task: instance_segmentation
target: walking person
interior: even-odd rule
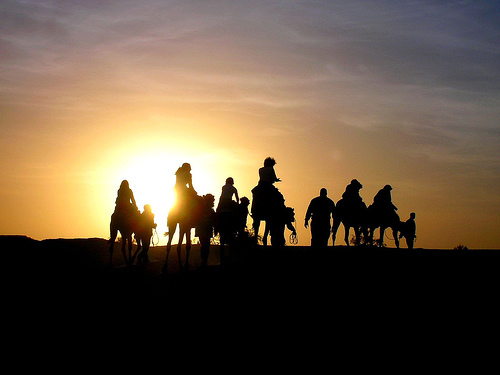
[[[308,207],[305,218],[305,228],[308,228],[310,218],[311,220],[311,247],[316,248],[326,248],[328,244],[328,240],[330,236],[331,228],[331,223],[335,209],[335,203],[327,195],[327,188],[321,188],[319,196],[312,199]]]

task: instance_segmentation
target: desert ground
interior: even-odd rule
[[[107,240],[99,238],[34,240],[24,236],[2,236],[2,307],[5,337],[24,345],[35,340],[44,348],[47,337],[56,337],[59,344],[70,343],[107,354],[112,341],[117,349],[125,346],[132,356],[138,349],[147,350],[167,341],[172,344],[183,342],[194,356],[200,336],[213,352],[238,352],[248,358],[257,343],[270,354],[280,347],[286,346],[298,352],[324,350],[339,345],[345,350],[369,345],[369,352],[386,351],[389,346],[405,352],[407,346],[398,348],[402,342],[442,353],[444,340],[461,345],[475,345],[491,334],[497,320],[500,250],[456,250],[372,248],[336,246],[319,253],[306,246],[288,246],[280,251],[258,245],[232,249],[231,260],[224,266],[220,266],[218,246],[212,246],[207,270],[201,271],[199,246],[195,244],[191,251],[189,270],[180,272],[175,247],[171,250],[166,273],[162,273],[166,252],[164,246],[150,248],[150,263],[126,267],[119,243],[115,244],[111,267]],[[74,347],[70,345],[66,350],[74,354]]]
[[[336,299],[349,303],[353,300],[393,301],[399,298],[434,299],[439,302],[445,299],[459,296],[477,299],[497,290],[500,280],[498,270],[500,250],[456,250],[376,248],[335,246],[319,252],[307,246],[287,246],[281,250],[260,246],[225,247],[229,262],[221,267],[218,246],[212,245],[207,270],[201,270],[199,245],[193,245],[190,255],[190,269],[181,271],[179,267],[176,246],[173,246],[168,259],[167,272],[162,272],[166,257],[166,246],[151,247],[149,251],[150,262],[126,267],[119,243],[115,243],[111,267],[109,247],[106,239],[95,238],[83,239],[50,239],[38,241],[25,236],[2,236],[4,294],[23,299],[51,299],[59,301],[67,300],[104,303],[130,301],[154,304],[168,303],[180,299],[194,301],[257,299],[267,298],[272,301],[282,298],[290,298],[298,301],[302,298]],[[185,262],[185,246],[182,245],[181,260]]]

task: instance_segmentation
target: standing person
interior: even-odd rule
[[[311,246],[314,248],[325,248],[327,247],[331,229],[331,222],[335,209],[335,204],[327,195],[327,188],[321,188],[319,196],[312,199],[308,207],[305,218],[305,228],[308,228],[310,219],[312,218],[311,223]]]
[[[201,268],[204,270],[207,266],[210,248],[210,243],[214,233],[217,234],[217,219],[216,214],[213,208],[214,206],[215,197],[211,194],[207,194],[203,196],[203,202],[199,218],[198,223],[195,229],[195,234],[199,239],[200,243],[201,261]]]
[[[235,221],[236,219],[236,230],[238,238],[240,239],[247,234],[246,232],[247,220],[249,212],[248,207],[250,203],[249,199],[246,197],[242,197],[238,206],[237,207]]]
[[[149,262],[148,251],[150,246],[151,238],[153,234],[152,230],[158,226],[154,221],[155,216],[153,213],[150,205],[146,204],[144,207],[144,210],[141,214],[139,219],[138,228],[135,236],[137,243],[137,249],[134,258],[139,254],[138,259],[139,263],[145,262]]]
[[[416,226],[415,219],[416,215],[413,211],[410,215],[409,219],[404,223],[403,222],[403,227],[401,232],[399,236],[400,240],[404,235],[407,245],[408,249],[413,249],[414,241],[416,237]]]

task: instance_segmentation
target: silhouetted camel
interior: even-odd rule
[[[380,233],[380,237],[378,241],[377,240],[377,245],[381,247],[383,246],[384,236],[385,231],[388,227],[392,229],[393,237],[396,247],[399,248],[399,244],[398,233],[401,227],[401,223],[399,215],[397,214],[395,210],[380,210],[371,204],[367,209],[366,222],[366,226],[368,230],[367,241],[368,244],[373,245],[373,238],[375,229],[379,228]]]
[[[168,233],[168,241],[166,247],[166,260],[163,269],[163,273],[167,272],[168,259],[171,248],[172,239],[176,231],[177,225],[179,228],[179,241],[177,245],[177,253],[180,271],[189,270],[189,255],[191,247],[191,229],[195,228],[200,214],[203,202],[203,198],[195,194],[186,204],[176,205],[170,209],[167,221]],[[184,236],[186,240],[186,257],[184,267],[181,258],[181,249]]]
[[[271,238],[271,246],[278,247],[284,246],[285,242],[284,234],[285,226],[289,228],[295,235],[296,233],[294,226],[293,228],[294,214],[293,208],[286,207],[284,198],[280,191],[273,187],[268,188],[263,192],[259,190],[259,185],[252,190],[253,197],[251,210],[255,235],[257,237],[261,221],[265,221]]]
[[[347,246],[350,246],[349,237],[351,227],[354,229],[355,237],[355,245],[358,246],[361,244],[361,233],[363,233],[366,240],[368,236],[366,225],[367,208],[365,202],[356,202],[352,204],[341,198],[336,205],[336,209],[333,216],[332,235],[333,245],[335,245],[336,235],[340,224],[344,224],[345,233],[344,240]]]
[[[220,237],[220,248],[221,266],[226,259],[225,246],[227,245],[231,246],[230,253],[232,254],[239,251],[239,247],[244,246],[245,242],[248,238],[248,234],[246,230],[246,225],[248,214],[248,209],[249,201],[247,197],[243,197],[239,203],[233,201],[221,210],[218,209],[216,214],[217,218],[217,225]],[[238,244],[232,247],[236,243]]]
[[[139,211],[131,211],[117,210],[111,215],[110,230],[110,238],[109,242],[110,244],[109,249],[110,257],[109,266],[112,266],[112,260],[115,241],[119,230],[122,237],[122,242],[121,249],[127,266],[132,265],[132,236],[136,229],[137,223],[140,215]],[[128,243],[128,255],[127,257],[126,249]]]

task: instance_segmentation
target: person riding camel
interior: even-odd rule
[[[259,169],[259,184],[269,185],[274,186],[272,185],[276,182],[282,182],[280,181],[282,180],[277,177],[274,169],[274,165],[276,165],[276,162],[274,158],[268,157],[264,160],[264,166]]]
[[[257,185],[252,190],[253,197],[251,209],[253,220],[254,218],[253,225],[255,233],[258,233],[261,219],[265,220],[266,217],[273,214],[277,208],[284,204],[284,199],[282,195],[274,185],[275,182],[280,182],[281,180],[276,175],[274,168],[276,164],[275,158],[268,157],[264,160],[263,167],[259,168],[259,180]]]
[[[256,211],[261,213],[271,211],[273,210],[272,206],[278,205],[279,206],[284,200],[280,192],[274,185],[275,182],[282,182],[276,175],[274,168],[276,162],[274,158],[268,157],[264,161],[264,165],[259,170],[259,181],[257,186],[251,191],[254,195],[254,199],[252,203],[252,212]]]
[[[217,209],[217,212],[231,212],[234,208],[239,202],[238,190],[234,186],[234,180],[231,176],[226,179],[226,184],[222,188],[222,190]],[[234,195],[236,201],[232,200]]]
[[[381,214],[389,216],[394,214],[397,208],[392,202],[391,193],[392,188],[390,185],[386,185],[378,191],[374,198],[373,203],[374,208]]]
[[[130,188],[127,180],[122,180],[120,187],[117,192],[117,197],[115,203],[115,212],[121,212],[127,214],[134,213],[138,211],[137,205],[135,200],[133,192]]]
[[[361,202],[363,200],[362,199],[359,193],[360,190],[363,186],[358,180],[354,179],[352,180],[351,180],[350,184],[346,186],[345,192],[342,194],[342,198],[347,201],[351,203],[357,202]]]
[[[175,210],[177,215],[184,212],[191,207],[195,197],[197,193],[194,189],[192,181],[191,167],[189,163],[183,163],[181,167],[178,168],[175,174],[176,176],[176,181],[174,186],[174,190],[177,210]]]

